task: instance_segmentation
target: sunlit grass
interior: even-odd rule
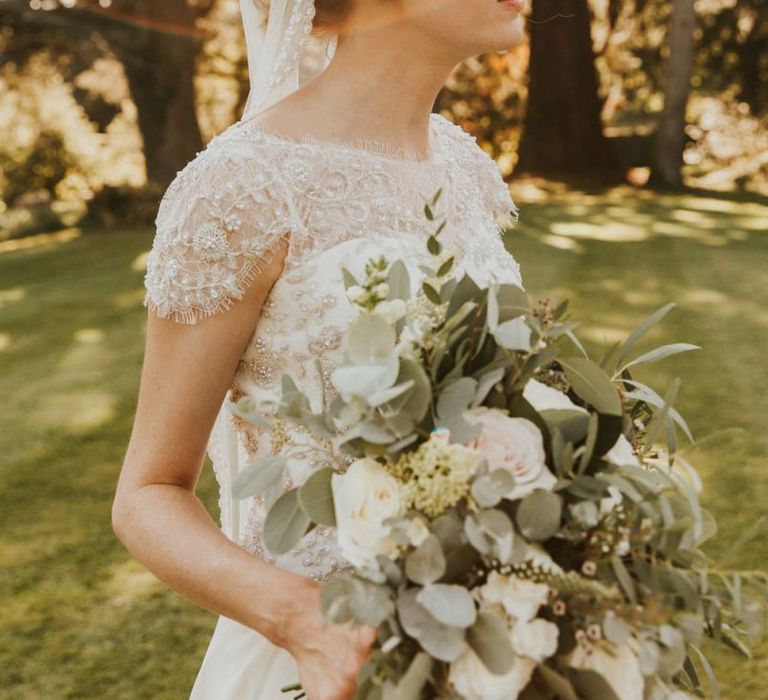
[[[109,513],[115,480],[128,438],[143,351],[144,320],[141,281],[150,230],[67,237],[0,254],[0,586],[0,699],[186,698],[212,629],[214,617],[180,600],[132,560],[112,536]],[[648,344],[676,340],[700,344],[704,351],[647,368],[645,378],[663,388],[677,375],[685,381],[679,403],[698,437],[731,427],[741,427],[691,455],[704,474],[707,505],[720,517],[721,532],[711,546],[714,555],[724,554],[740,532],[768,510],[768,398],[763,388],[768,342],[768,290],[763,271],[768,268],[768,207],[761,202],[619,190],[583,195],[563,190],[547,191],[529,182],[517,195],[522,217],[510,244],[523,266],[524,280],[531,293],[570,296],[574,313],[583,322],[582,337],[592,347],[622,337],[651,311],[672,299],[680,304],[667,323],[648,337]],[[768,647],[762,645],[754,662],[736,664],[737,657],[723,652],[716,657],[725,700],[762,697],[768,684]],[[768,563],[768,540],[764,535],[738,555],[738,566],[752,567]],[[215,513],[213,479],[207,470],[201,485],[201,496]],[[622,231],[642,231],[627,241]]]

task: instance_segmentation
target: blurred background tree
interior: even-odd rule
[[[661,188],[765,189],[768,145],[768,19],[765,0],[533,0],[529,20],[529,41],[508,53],[474,57],[457,67],[434,107],[478,137],[510,180],[537,179],[606,183],[629,182]],[[94,221],[146,220],[166,185],[209,139],[239,117],[247,94],[247,70],[237,0],[0,0],[0,128],[6,136],[0,143],[0,195],[5,237],[31,232],[42,227],[28,214],[30,197],[39,211],[41,200],[65,223],[82,217],[89,206]],[[61,161],[44,188],[20,164],[42,159],[31,152],[43,150]],[[61,148],[50,150],[47,139],[58,132]]]

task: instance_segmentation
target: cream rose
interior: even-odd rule
[[[629,465],[639,467],[641,466],[638,458],[634,453],[632,446],[623,434],[621,434],[611,449],[604,455],[604,459],[612,464],[619,466]]]
[[[450,664],[449,675],[449,680],[464,700],[515,700],[530,681],[536,662],[524,657],[516,657],[510,671],[503,675],[496,675],[490,672],[475,653],[468,648],[456,661]]]
[[[514,500],[522,498],[537,489],[551,490],[557,481],[546,465],[542,433],[533,422],[523,418],[514,418],[496,409],[478,408],[467,412],[467,420],[480,425],[481,433],[472,446],[479,451],[487,461],[491,470],[502,469],[509,472],[515,480],[515,487],[504,497]]]
[[[390,527],[383,522],[402,513],[398,481],[377,461],[367,458],[355,461],[344,474],[334,474],[332,478],[332,489],[335,509],[339,548],[345,559],[354,566],[361,568],[369,564],[380,554],[391,556],[396,550],[396,544],[390,535]]]
[[[567,660],[568,665],[576,669],[589,670],[599,673],[611,687],[619,700],[643,700],[644,694],[644,680],[636,654],[625,644],[615,646],[610,654],[598,646],[586,644],[578,644]]]
[[[539,663],[555,654],[558,644],[559,631],[556,625],[548,621],[539,618],[528,621],[517,622],[512,631],[511,640],[514,651]]]
[[[482,602],[494,604],[500,604],[509,615],[513,617],[519,622],[532,620],[536,615],[539,609],[548,599],[549,586],[513,576],[505,576],[493,570],[488,576],[486,583],[478,589]]]
[[[534,379],[530,379],[527,383],[523,392],[523,396],[528,402],[538,413],[547,410],[574,410],[588,414],[587,410],[573,403],[569,397],[564,393],[553,388]]]

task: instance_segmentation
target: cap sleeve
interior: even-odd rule
[[[501,228],[506,227],[517,221],[519,211],[510,194],[509,188],[502,176],[497,163],[478,143],[477,138],[439,114],[433,114],[432,119],[446,145],[444,150],[448,152],[448,163],[466,171],[468,180],[463,187],[465,196],[462,200],[465,206],[474,206]],[[470,209],[473,214],[476,210]]]
[[[508,184],[504,180],[497,163],[480,145],[475,142],[474,147],[474,152],[482,190],[482,196],[485,208],[495,223],[501,227],[505,227],[517,222],[519,217],[519,210],[511,196]]]
[[[158,316],[189,324],[227,309],[236,300],[242,297],[248,285],[291,231],[293,224],[292,208],[289,191],[267,159],[240,156],[209,150],[201,153],[178,174],[167,190],[161,202],[156,219],[156,233],[147,260],[144,306],[155,310]]]

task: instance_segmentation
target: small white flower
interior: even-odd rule
[[[374,294],[381,298],[385,298],[388,296],[390,289],[389,285],[386,283],[380,283],[375,286],[373,290]]]
[[[374,310],[374,313],[384,318],[388,323],[393,324],[405,316],[406,312],[406,303],[401,299],[395,299],[387,301],[383,301],[377,304]]]
[[[558,644],[559,630],[555,624],[538,618],[528,621],[518,622],[513,628],[511,639],[514,650],[521,655],[540,662],[550,657],[556,652]]]
[[[366,292],[364,288],[358,285],[353,285],[348,288],[346,293],[349,300],[353,303],[355,303],[359,301],[365,296]]]
[[[610,463],[619,466],[630,466],[641,467],[640,462],[638,458],[634,453],[632,446],[623,434],[621,434],[612,448],[604,455],[604,459]]]
[[[426,539],[430,533],[429,529],[421,518],[413,518],[408,521],[407,536],[410,544],[416,547],[420,546]]]
[[[644,692],[644,681],[637,656],[627,644],[614,646],[610,653],[595,645],[584,643],[576,646],[566,661],[570,667],[583,670],[590,670],[600,674],[611,687],[619,700],[643,700]]]
[[[513,576],[505,576],[494,571],[489,574],[486,584],[479,588],[479,594],[484,602],[492,604],[501,604],[506,612],[519,622],[531,620],[535,617],[540,607],[547,601],[549,594],[549,586]]]
[[[534,543],[528,543],[526,547],[525,557],[525,561],[532,564],[541,571],[559,574],[563,572],[562,568],[553,561],[549,555],[541,546]]]
[[[617,544],[615,548],[615,553],[620,556],[625,556],[629,554],[631,550],[631,546],[628,535],[624,534]]]
[[[623,501],[623,496],[621,492],[617,487],[610,485],[608,489],[609,496],[600,499],[599,508],[600,515],[604,516],[607,515],[617,508]]]
[[[354,566],[361,568],[372,563],[378,555],[392,556],[397,550],[397,544],[391,536],[391,528],[384,524],[387,519],[401,515],[401,502],[398,481],[378,462],[367,457],[353,462],[344,474],[333,474],[332,487],[336,517],[339,548],[344,558]]]

